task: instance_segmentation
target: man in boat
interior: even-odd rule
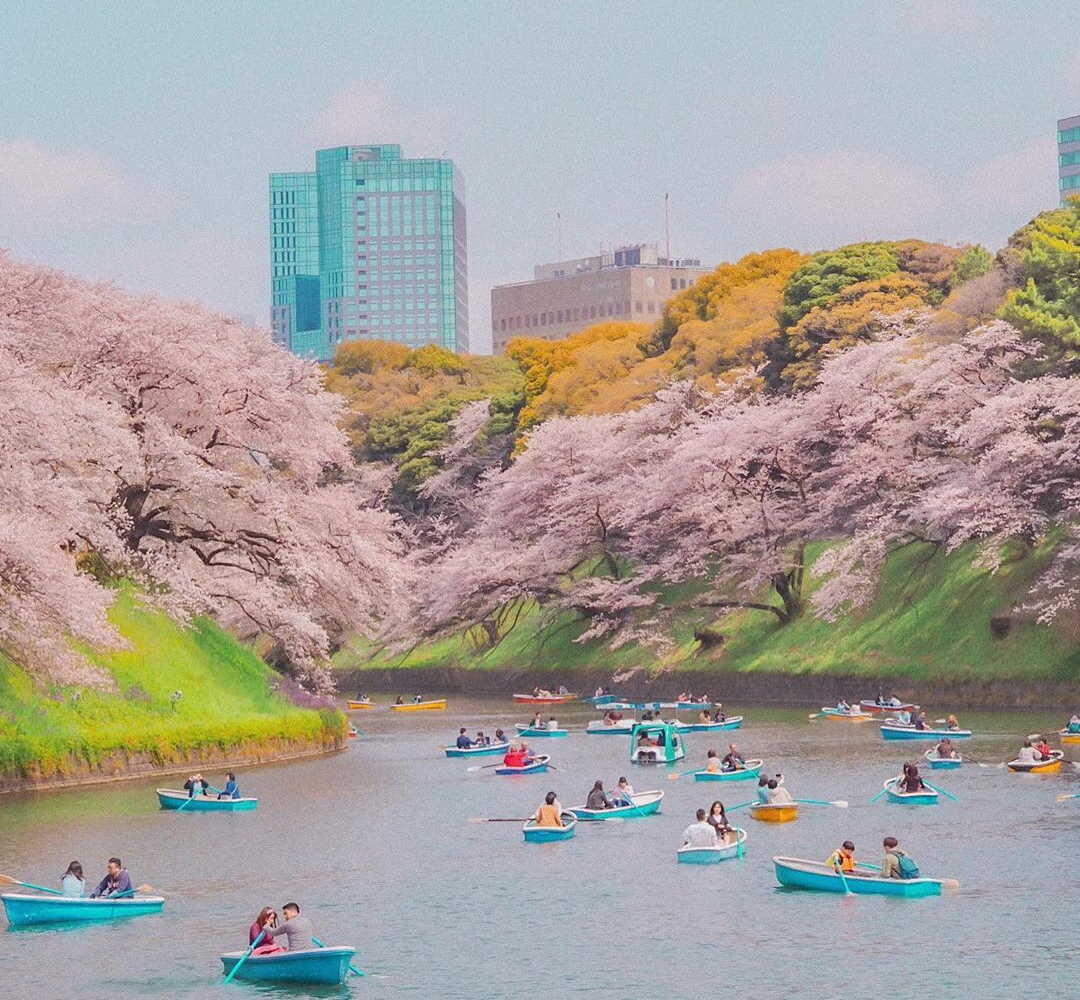
[[[856,865],[854,853],[856,848],[852,841],[847,840],[843,842],[842,846],[833,852],[825,862],[835,869],[846,873],[854,873]]]
[[[918,877],[918,866],[899,848],[897,838],[889,836],[884,838],[883,843],[884,854],[881,868],[880,877],[901,879],[914,878]]]
[[[757,796],[757,801],[762,804],[766,804],[770,801],[768,796],[769,790],[769,779],[765,776],[761,776],[756,790]]]
[[[218,799],[239,799],[241,796],[234,772],[227,772],[227,780],[223,789],[218,794]]]
[[[91,894],[89,898],[114,898],[120,896],[133,896],[133,888],[129,873],[122,865],[121,858],[113,857],[108,860],[106,875]]]
[[[539,806],[532,817],[538,826],[561,828],[565,825],[562,820],[561,810],[555,791],[550,791],[546,794],[544,803]]]
[[[602,780],[597,779],[587,797],[586,808],[593,810],[600,810],[613,808],[613,804],[609,799],[603,788]]]
[[[289,951],[311,950],[315,947],[313,939],[313,927],[309,918],[301,915],[299,905],[294,902],[284,904],[281,910],[283,921],[280,925],[273,927],[270,932],[274,938],[283,935],[287,938]]]
[[[746,768],[745,760],[739,752],[736,745],[732,743],[729,745],[728,752],[722,760],[722,766],[724,771],[734,771]]]
[[[202,775],[199,773],[189,777],[189,778],[184,784],[184,789],[188,791],[188,797],[191,798],[207,795],[207,788],[205,780]]]
[[[722,723],[726,721],[726,714],[723,710],[722,705],[718,704],[712,718],[712,722]]]
[[[537,729],[543,729],[544,725],[539,711],[536,711],[530,723],[530,728]]]
[[[705,809],[697,809],[696,814],[696,822],[687,827],[683,835],[683,846],[700,847],[716,847],[718,842],[715,828],[707,822],[707,814]]]
[[[787,788],[781,785],[777,779],[773,778],[768,780],[767,789],[767,800],[769,804],[779,805],[792,804],[794,800]]]
[[[467,749],[473,747],[473,741],[467,736],[465,727],[461,727],[459,730],[459,734],[456,740],[456,746],[460,749]]]
[[[922,711],[919,706],[915,706],[916,710],[913,717],[913,724],[915,729],[920,730],[925,730],[927,727],[927,717],[925,711]]]

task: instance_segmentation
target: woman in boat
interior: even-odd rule
[[[81,898],[84,894],[85,881],[81,864],[77,861],[72,861],[60,880],[62,895],[69,898]]]
[[[537,825],[543,827],[564,827],[560,809],[555,791],[550,791],[546,794],[544,803],[538,807],[533,817]]]
[[[848,704],[844,698],[840,698],[837,703],[837,711],[844,713],[848,713],[851,711],[851,707],[849,703]]]
[[[1066,724],[1065,728],[1068,733],[1080,733],[1080,714],[1074,713]]]
[[[764,804],[769,802],[768,789],[769,779],[764,776],[760,776],[757,791],[756,789],[758,802]]]
[[[264,907],[259,913],[249,929],[249,947],[262,934],[262,939],[258,947],[253,950],[252,955],[257,956],[283,952],[285,949],[274,941],[273,931],[277,924],[277,918],[276,911],[270,907]]]
[[[1036,751],[1044,761],[1052,759],[1053,751],[1045,739],[1046,738],[1040,736],[1033,746]]]
[[[896,720],[899,725],[904,726],[910,726],[912,723],[912,714],[906,710],[901,710],[896,713]]]
[[[224,789],[219,792],[217,796],[218,799],[239,799],[241,796],[235,774],[234,772],[228,772]]]
[[[705,769],[706,773],[719,773],[721,770],[721,763],[717,751],[710,748],[707,752],[707,759]]]
[[[732,830],[722,802],[717,800],[711,804],[708,815],[707,821],[714,829],[716,833],[718,843],[722,844],[728,842],[728,836]]]
[[[496,729],[494,736],[494,742],[498,744],[506,742],[505,732],[501,729]]]
[[[549,717],[548,722],[547,720],[546,728],[551,731],[554,731],[558,729],[558,725],[557,720],[553,717]]]
[[[402,695],[398,695],[395,700],[394,705],[404,705],[404,700]]]
[[[918,792],[926,789],[926,786],[919,774],[918,767],[912,763],[906,763],[903,767],[903,772],[900,777],[899,784],[901,790],[905,792],[912,793]]]
[[[205,796],[207,793],[207,787],[202,775],[201,773],[190,776],[183,786],[188,792],[188,797],[192,798],[200,796]]]
[[[712,721],[708,711],[706,709],[702,709],[699,713],[697,720],[699,724],[708,724]]]
[[[953,743],[949,737],[944,737],[937,745],[936,751],[938,759],[954,759],[958,756]]]
[[[534,715],[529,725],[530,728],[535,729],[540,729],[544,728],[542,718],[538,710]]]
[[[634,790],[631,784],[625,776],[620,776],[616,788],[614,801],[620,805],[633,805],[633,800]]]
[[[712,718],[712,722],[721,723],[726,722],[726,714],[723,710],[722,705],[718,704]]]
[[[949,714],[946,720],[946,726],[949,731],[957,731],[960,727],[958,719],[955,714]]]
[[[770,804],[783,805],[792,804],[794,800],[787,788],[783,787],[778,779],[774,778],[769,780],[767,784],[766,801]]]
[[[598,779],[594,783],[593,787],[588,794],[586,804],[586,808],[592,810],[599,810],[613,808],[613,805],[604,791],[602,781]]]
[[[595,689],[594,696],[596,698],[601,698],[604,694],[603,687],[599,686]]]
[[[738,750],[736,744],[729,744],[728,752],[722,760],[722,767],[724,771],[734,771],[746,768],[745,760]]]

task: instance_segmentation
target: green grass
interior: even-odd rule
[[[147,753],[162,766],[194,752],[222,751],[253,742],[276,740],[318,740],[343,731],[344,719],[340,713],[297,708],[269,688],[274,673],[250,650],[205,618],[185,628],[141,604],[134,592],[121,589],[109,617],[132,648],[112,652],[84,651],[88,658],[114,678],[117,689],[114,693],[63,687],[42,688],[11,660],[0,654],[0,774],[63,775],[80,761],[93,766],[116,751]],[[169,698],[176,689],[184,694],[174,707]]]
[[[912,679],[959,681],[1062,681],[1080,679],[1080,641],[1063,626],[1045,626],[1015,618],[1005,638],[992,637],[990,618],[1007,615],[1051,556],[1052,542],[1033,552],[1016,555],[994,574],[974,566],[972,548],[946,555],[926,546],[911,546],[895,554],[886,566],[876,599],[869,607],[830,624],[807,614],[784,626],[765,612],[740,611],[718,620],[713,613],[689,606],[700,587],[686,585],[661,589],[660,602],[672,608],[665,627],[671,647],[662,655],[634,643],[612,651],[604,640],[575,644],[585,625],[566,614],[549,619],[535,604],[524,611],[516,627],[492,650],[477,652],[461,634],[417,646],[405,655],[391,655],[356,641],[334,657],[338,669],[437,668],[451,667],[482,670],[593,670],[613,674],[629,669],[692,671],[743,671],[908,677]],[[704,650],[694,636],[695,627],[713,624],[724,636],[724,643]],[[819,543],[807,552],[811,560],[825,548]]]

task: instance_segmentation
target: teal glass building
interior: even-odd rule
[[[405,159],[398,145],[340,146],[316,151],[313,173],[273,173],[269,182],[271,257],[271,327],[276,341],[299,355],[328,361],[339,344],[352,339],[393,340],[413,347],[433,342],[456,352],[468,352],[467,252],[463,178],[450,159]]]
[[[1058,120],[1057,127],[1059,178],[1059,191],[1062,204],[1068,199],[1080,196],[1080,115]]]

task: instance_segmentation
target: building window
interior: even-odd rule
[[[672,290],[676,290],[678,286],[678,282],[676,278],[671,278],[670,283],[670,287]]]
[[[636,312],[641,313],[643,310],[643,306],[641,301],[635,300],[634,304]]]
[[[500,330],[504,332],[507,328],[507,323],[505,318],[500,320]]]
[[[656,309],[656,303],[650,300],[647,304],[647,309],[648,313],[655,313]]]

